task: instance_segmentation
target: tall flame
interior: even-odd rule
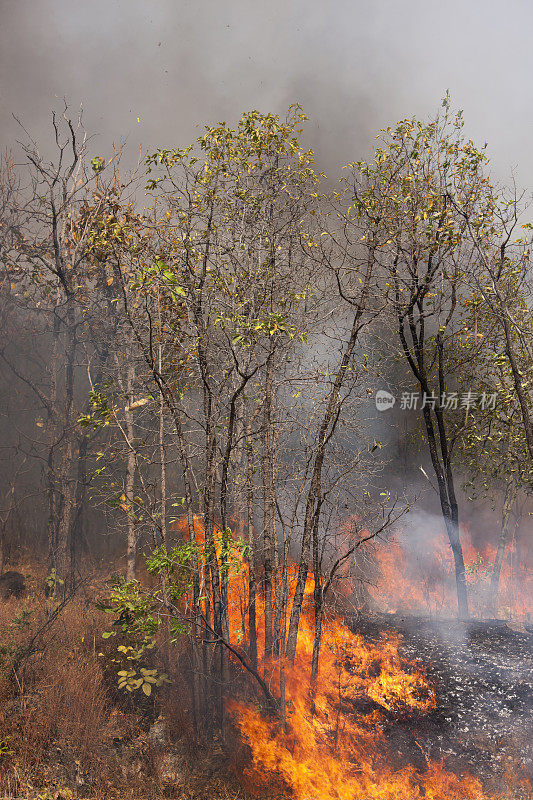
[[[385,732],[387,717],[390,713],[422,715],[436,707],[436,694],[419,662],[405,660],[400,653],[401,641],[398,633],[384,633],[378,641],[368,641],[350,630],[339,616],[328,612],[324,620],[319,672],[314,686],[310,685],[314,632],[312,603],[314,585],[311,576],[308,581],[295,663],[291,664],[280,657],[266,658],[264,652],[264,604],[259,592],[256,608],[260,669],[274,692],[283,674],[287,701],[285,722],[249,703],[235,700],[230,702],[229,709],[236,725],[251,752],[251,763],[246,775],[256,784],[278,784],[296,800],[415,800],[423,797],[427,800],[451,800],[458,797],[477,800],[484,797],[480,781],[469,775],[459,777],[446,769],[442,763],[426,760],[426,768],[418,771],[413,765],[395,766],[395,757],[388,747]],[[233,645],[246,647],[247,617],[247,568],[243,558],[242,567],[231,579],[228,587],[229,601],[230,637]],[[290,571],[288,617],[297,572],[292,564]],[[203,528],[197,516],[194,527],[198,541],[203,541]]]

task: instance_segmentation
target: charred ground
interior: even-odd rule
[[[499,620],[462,622],[392,614],[373,615],[351,619],[351,628],[368,638],[377,639],[386,631],[399,631],[403,639],[402,650],[407,657],[421,661],[427,668],[427,675],[437,689],[437,708],[424,716],[399,718],[390,714],[386,722],[387,737],[399,764],[410,762],[422,770],[428,759],[437,760],[444,758],[448,767],[457,772],[473,772],[489,784],[498,785],[502,779],[510,785],[518,786],[532,774],[533,762],[533,625],[516,625]]]

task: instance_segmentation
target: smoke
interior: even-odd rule
[[[87,129],[99,135],[94,149],[108,153],[112,143],[126,137],[131,154],[142,144],[147,147],[182,145],[197,137],[204,123],[235,120],[245,109],[258,108],[283,114],[289,103],[300,102],[311,119],[306,138],[316,148],[319,166],[335,177],[341,164],[368,154],[377,130],[403,116],[432,114],[447,87],[458,105],[465,109],[469,130],[480,141],[488,139],[497,175],[505,175],[518,163],[518,181],[528,179],[533,162],[529,139],[533,115],[533,106],[528,100],[533,57],[528,41],[533,19],[533,6],[520,0],[507,3],[504,15],[500,4],[478,0],[467,4],[452,0],[445,5],[411,0],[402,3],[338,0],[333,4],[295,0],[274,0],[267,4],[251,4],[245,0],[217,3],[204,0],[161,0],[156,4],[133,0],[39,0],[33,3],[2,0],[0,7],[1,146],[11,146],[19,133],[10,115],[15,112],[38,140],[48,139],[50,109],[64,96],[74,107],[83,102]]]
[[[424,509],[424,503],[419,503],[409,514],[403,517],[393,539],[377,547],[375,555],[378,567],[376,580],[372,583],[371,594],[378,609],[407,616],[428,616],[434,620],[454,617],[457,612],[454,563],[446,534],[442,516]],[[461,536],[471,615],[478,618],[508,618],[529,622],[531,615],[532,566],[529,551],[531,528],[527,520],[522,527],[510,532],[500,576],[497,596],[492,595],[490,586],[498,536],[495,513],[490,527],[483,527],[483,518],[461,523]],[[479,515],[480,504],[474,508]]]
[[[501,3],[474,0],[467,4],[454,0],[448,2],[340,0],[332,4],[300,0],[272,0],[267,4],[254,4],[241,0],[217,3],[207,0],[160,0],[156,4],[135,0],[38,0],[34,3],[0,0],[0,147],[13,147],[21,132],[11,114],[16,114],[44,149],[50,140],[50,111],[65,97],[74,109],[82,102],[86,129],[96,135],[92,145],[95,153],[106,153],[124,137],[131,162],[142,147],[186,145],[201,133],[203,125],[224,119],[232,123],[245,109],[258,108],[283,114],[291,102],[299,102],[311,119],[304,135],[317,154],[317,166],[335,179],[343,163],[369,155],[377,130],[406,115],[426,116],[434,112],[448,87],[457,106],[464,108],[468,130],[478,141],[488,140],[496,175],[503,177],[518,163],[517,180],[527,181],[533,167],[530,133],[533,120],[533,104],[528,102],[533,59],[528,37],[533,23],[533,6],[520,0],[510,0],[502,14]],[[401,471],[414,492],[421,495],[426,510],[438,516],[437,500],[407,451],[395,457],[391,475]],[[378,438],[404,440],[383,417],[368,427]],[[474,508],[479,521],[472,526],[473,536],[484,536],[486,526],[498,527],[489,508],[481,519],[478,505]]]

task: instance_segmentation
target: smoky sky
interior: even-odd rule
[[[368,155],[378,129],[408,115],[428,116],[436,110],[446,89],[450,89],[455,106],[464,109],[468,131],[478,142],[488,141],[495,174],[501,179],[513,171],[521,185],[530,189],[533,160],[532,140],[533,4],[528,0],[439,0],[268,0],[218,0],[0,0],[0,145],[12,146],[19,134],[11,115],[16,114],[39,141],[49,138],[49,113],[63,96],[75,107],[83,103],[86,128],[99,136],[93,144],[96,153],[108,153],[112,143],[126,138],[129,152],[160,146],[184,146],[200,134],[203,125],[223,120],[233,123],[243,111],[254,108],[283,114],[290,103],[299,102],[310,118],[306,139],[317,151],[319,166],[334,177],[343,163]]]

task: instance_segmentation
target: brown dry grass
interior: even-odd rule
[[[45,597],[43,569],[31,564],[17,565],[27,578],[28,590],[23,598],[0,602],[0,796],[7,798],[32,798],[69,800],[69,790],[84,797],[164,797],[218,800],[243,798],[242,792],[225,777],[220,763],[214,768],[207,753],[201,761],[193,743],[186,681],[179,667],[179,653],[170,654],[161,648],[163,669],[170,674],[172,684],[162,689],[157,702],[152,707],[117,692],[116,664],[110,663],[108,656],[115,652],[117,640],[102,640],[102,632],[110,629],[111,617],[95,608],[95,601],[105,593],[105,580],[100,578],[87,584],[37,640],[34,652],[21,663],[15,676],[12,667],[18,656],[42,627],[54,606],[54,601]],[[157,716],[164,721],[166,742],[154,744],[147,731]],[[168,777],[177,769],[175,781]],[[2,745],[11,752],[2,754]]]
[[[118,768],[112,740],[128,736],[139,724],[115,707],[101,652],[102,632],[109,627],[109,617],[95,609],[94,598],[80,596],[70,601],[56,619],[38,635],[31,653],[24,657],[29,644],[46,622],[54,606],[54,601],[45,597],[42,578],[36,569],[29,568],[23,571],[30,575],[28,592],[24,598],[0,603],[0,644],[2,648],[0,667],[0,746],[13,752],[0,755],[0,793],[12,791],[14,780],[21,790],[29,785],[43,785],[54,775],[67,783],[86,781],[100,785],[116,778]],[[19,662],[18,671],[12,669]]]

